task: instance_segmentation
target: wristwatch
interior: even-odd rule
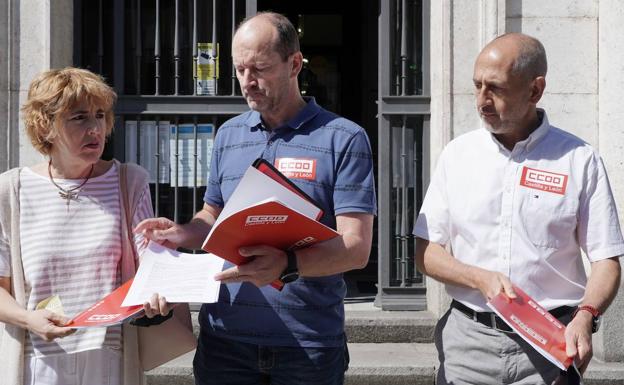
[[[286,250],[287,257],[287,261],[288,260],[286,269],[281,273],[280,280],[285,284],[295,281],[299,278],[299,272],[297,264],[297,256],[293,250]]]
[[[592,333],[596,333],[599,329],[601,321],[601,315],[598,309],[597,310],[594,306],[588,305],[581,305],[577,307],[577,308],[574,312],[572,318],[574,318],[579,311],[584,310],[589,312],[592,316]]]

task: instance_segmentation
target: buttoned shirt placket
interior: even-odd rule
[[[276,147],[275,140],[276,133],[277,132],[265,129],[263,125],[262,128],[265,134],[266,141],[265,148],[262,155],[262,158],[272,163],[274,162],[275,158]]]
[[[521,165],[515,160],[523,149],[521,146],[515,146],[511,152],[499,144],[501,152],[507,157],[504,171],[501,202],[500,219],[500,235],[498,245],[498,257],[501,263],[499,272],[511,277],[511,267],[512,231],[514,212],[514,195],[518,186],[517,181]]]

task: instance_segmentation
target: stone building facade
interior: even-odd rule
[[[579,136],[598,149],[605,162],[620,211],[620,219],[624,218],[624,109],[621,104],[624,94],[624,4],[617,0],[430,0],[429,7],[431,118],[427,146],[431,168],[435,167],[437,156],[449,140],[479,125],[474,105],[472,78],[473,61],[482,46],[498,34],[509,32],[524,32],[542,40],[548,54],[549,66],[546,91],[541,104],[548,112],[550,122]],[[0,125],[0,170],[32,164],[42,158],[31,147],[21,128],[19,107],[25,99],[27,88],[34,75],[45,69],[73,64],[74,13],[72,0],[0,0]],[[600,360],[624,362],[624,293],[620,293],[604,319],[602,328],[596,337],[595,354]],[[439,316],[446,308],[448,300],[441,285],[427,281],[427,308]]]

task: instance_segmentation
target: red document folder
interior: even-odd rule
[[[253,164],[259,168],[250,167],[245,174],[216,221],[202,246],[203,250],[216,255],[237,265],[245,264],[253,259],[241,256],[238,251],[240,247],[258,245],[269,245],[282,250],[297,249],[338,236],[337,232],[316,220],[322,216],[322,210],[308,197],[278,171],[264,161],[257,161]],[[279,290],[283,287],[283,283],[278,280],[270,284]]]
[[[512,286],[517,295],[516,299],[510,299],[505,295],[501,293],[486,304],[496,313],[520,336],[546,358],[561,369],[566,371],[572,363],[572,359],[566,355],[565,326],[518,287]]]
[[[74,317],[66,326],[73,328],[98,327],[104,327],[122,323],[126,320],[135,316],[143,310],[143,306],[141,305],[126,307],[121,306],[132,283],[133,279],[131,279],[93,305],[88,309]]]

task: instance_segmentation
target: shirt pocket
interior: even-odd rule
[[[538,191],[529,191],[522,197],[522,208],[519,214],[527,238],[533,245],[543,248],[559,249],[567,245],[576,238],[576,234],[578,206],[578,200],[562,195],[553,193]]]

